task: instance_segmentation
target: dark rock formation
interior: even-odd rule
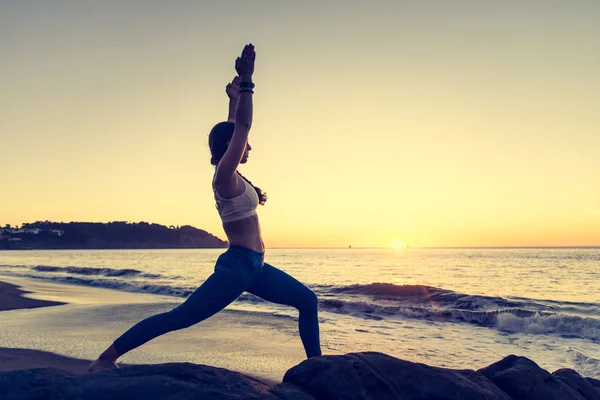
[[[551,374],[567,385],[577,393],[584,398],[590,400],[600,399],[600,381],[594,380],[590,378],[583,378],[575,371],[571,369],[560,369]],[[594,381],[596,382],[594,387]]]
[[[526,358],[510,356],[479,371],[445,369],[397,359],[381,353],[366,352],[311,358],[290,369],[285,375],[282,383],[270,386],[258,380],[225,369],[186,363],[129,366],[120,369],[80,375],[56,369],[35,369],[0,373],[0,400],[60,399],[65,400],[86,399],[91,400],[112,399],[179,400],[200,399],[231,400],[235,399],[288,400],[473,400],[562,399],[600,400],[600,381],[582,377],[574,371],[562,369],[551,375]]]
[[[541,368],[534,362],[526,358],[511,355],[498,362],[478,371],[484,375],[515,400],[591,400],[595,397],[588,398],[580,394],[569,385]],[[570,375],[571,381],[575,382],[574,375]],[[577,374],[578,378],[583,378]]]
[[[0,373],[0,399],[7,400],[61,399],[66,400],[85,399],[89,400],[128,399],[160,400],[173,399],[181,400],[204,399],[227,400],[239,399],[258,400],[281,400],[281,398],[269,392],[270,387],[264,383],[238,373],[219,368],[183,363],[155,365],[140,365],[88,374],[78,375],[57,369],[37,369]]]
[[[585,378],[589,383],[597,389],[600,390],[600,380],[595,379],[591,378]]]
[[[352,353],[341,356],[327,356],[309,359],[287,371],[283,381],[300,387],[317,399],[366,399],[389,400],[396,399],[409,400],[424,399],[473,400],[511,400],[508,396],[485,377],[472,370],[454,370],[429,366],[402,360],[381,353],[371,352]]]

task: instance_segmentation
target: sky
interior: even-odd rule
[[[284,247],[591,246],[600,244],[600,1],[427,1],[180,1],[40,1],[2,0],[0,4],[0,148],[3,170],[0,186],[0,224],[18,225],[39,220],[104,222],[123,221],[195,226],[225,239],[210,185],[213,173],[207,141],[211,126],[228,118],[225,85],[235,76],[234,61],[247,42],[256,45],[254,120],[250,135],[250,159],[238,169],[269,196],[269,201],[258,209],[266,248]]]

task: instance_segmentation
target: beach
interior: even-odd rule
[[[551,375],[526,358],[509,356],[479,371],[437,368],[405,361],[377,352],[336,355],[331,352],[324,357],[314,357],[303,363],[305,358],[295,330],[296,321],[292,318],[240,310],[225,310],[191,328],[166,334],[123,356],[130,368],[94,373],[86,372],[90,361],[120,333],[141,317],[169,309],[180,301],[168,297],[38,281],[22,278],[3,277],[0,285],[0,342],[4,346],[0,350],[0,397],[10,399],[35,398],[58,398],[73,399],[137,398],[160,399],[164,398],[267,399],[352,399],[359,392],[364,399],[397,398],[436,398],[495,399],[523,398],[522,376],[526,376],[528,399],[600,399],[600,381],[582,377],[572,370],[560,370]]]
[[[88,364],[109,345],[119,335],[143,317],[168,310],[182,301],[164,296],[120,292],[114,290],[44,282],[21,278],[2,277],[0,285],[0,306],[4,311],[0,311],[0,371],[53,367],[77,373],[86,373]],[[287,370],[306,358],[296,330],[296,321],[290,318],[250,314],[245,312],[225,310],[193,327],[164,335],[127,354],[124,358],[124,365],[152,363],[189,362],[224,368],[251,376],[269,384],[281,382],[282,377]],[[270,319],[268,328],[265,327],[265,319]]]
[[[269,250],[267,257],[269,262],[306,284],[319,297],[319,325],[323,355],[340,355],[355,352],[381,352],[400,359],[444,368],[463,369],[483,368],[511,354],[529,358],[548,371],[571,368],[586,377],[599,379],[600,303],[596,300],[600,287],[595,277],[600,254],[597,249],[516,249],[414,250],[398,252],[382,250]],[[180,303],[211,274],[221,249],[186,250],[106,250],[6,251],[1,254],[0,273],[2,308],[12,308],[0,312],[0,348],[35,350],[31,353],[18,353],[24,366],[40,366],[59,361],[52,354],[79,360],[69,365],[76,371],[98,355],[126,330],[144,318],[171,309]],[[126,354],[119,360],[123,365],[186,362],[224,368],[266,380],[280,382],[285,372],[306,359],[297,328],[298,312],[295,308],[271,303],[245,292],[223,311],[192,327],[161,336]],[[2,369],[19,368],[15,352],[3,355]]]

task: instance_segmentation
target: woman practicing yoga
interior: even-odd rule
[[[224,308],[246,291],[271,302],[293,306],[299,310],[299,333],[308,358],[321,355],[318,320],[318,301],[316,295],[304,285],[286,273],[264,262],[264,246],[256,209],[259,204],[263,205],[268,197],[237,171],[238,166],[247,162],[249,150],[248,137],[252,121],[253,105],[252,97],[254,85],[252,81],[255,59],[254,45],[245,45],[241,56],[236,59],[235,66],[238,76],[225,88],[230,100],[228,121],[217,124],[210,132],[209,143],[211,154],[211,164],[216,166],[212,184],[215,200],[230,247],[217,258],[213,274],[180,305],[170,311],[149,317],[136,324],[113,342],[89,367],[89,371],[117,368],[116,360],[125,353],[163,334],[188,327],[208,318]]]

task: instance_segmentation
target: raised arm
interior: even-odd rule
[[[255,56],[254,46],[251,44],[245,46],[241,56],[237,58],[235,65],[236,70],[240,79],[240,91],[235,114],[235,125],[233,135],[228,145],[228,148],[217,166],[215,179],[215,183],[227,183],[231,181],[241,160],[247,145],[249,131],[252,123],[253,105],[252,96],[253,92],[251,87],[253,87],[252,78],[254,70]]]
[[[232,81],[232,82],[226,85],[226,92],[229,98],[228,117],[227,122],[235,122],[235,114],[240,91],[239,84],[240,79],[237,75]]]

